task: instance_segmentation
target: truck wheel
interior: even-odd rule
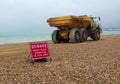
[[[98,41],[96,40],[100,40],[100,31],[97,29],[95,29],[93,35],[91,37],[92,39]]]
[[[87,29],[80,29],[80,41],[82,42],[86,42],[87,40],[88,34],[86,30]]]
[[[60,35],[59,34],[59,30],[55,30],[54,32],[53,30],[52,37],[52,41],[55,43],[60,43],[61,41]]]
[[[72,29],[69,34],[69,38],[71,42],[76,43],[80,42],[80,30],[78,29]]]

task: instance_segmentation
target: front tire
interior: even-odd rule
[[[99,40],[100,40],[100,31],[97,29],[95,29],[93,35],[92,34],[91,38],[96,41]]]
[[[60,35],[59,34],[59,30],[55,30],[54,32],[53,30],[52,37],[52,41],[55,43],[60,43],[61,41]]]
[[[72,43],[79,43],[80,41],[80,30],[78,29],[72,29],[69,34],[69,38]]]

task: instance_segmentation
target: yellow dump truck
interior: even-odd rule
[[[52,40],[54,43],[69,42],[76,43],[83,42],[87,41],[87,38],[90,37],[94,40],[100,40],[100,35],[102,31],[102,29],[101,29],[99,24],[94,21],[94,19],[98,18],[100,21],[100,17],[94,17],[85,15],[83,16],[65,16],[50,18],[47,20],[48,24],[52,27],[57,27],[58,29],[59,30],[55,30],[52,34]]]

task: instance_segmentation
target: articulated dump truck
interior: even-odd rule
[[[100,17],[94,17],[85,15],[83,16],[65,16],[50,18],[47,20],[48,24],[52,27],[54,27],[58,28],[57,30],[53,31],[52,36],[52,41],[55,43],[68,42],[77,43],[82,42],[86,42],[88,37],[90,37],[94,40],[100,40],[100,35],[102,31],[102,29],[101,29],[99,24],[94,21],[94,19],[98,18],[100,21]]]

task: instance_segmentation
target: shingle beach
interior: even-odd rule
[[[108,35],[102,36],[101,40],[97,41],[92,41],[90,38],[87,42],[81,43],[67,43],[55,44],[51,41],[46,41],[48,42],[50,54],[52,58],[52,61],[44,62],[35,62],[34,64],[30,62],[29,55],[30,50],[29,47],[29,43],[11,44],[0,45],[0,84],[120,84],[120,34],[116,35]]]

